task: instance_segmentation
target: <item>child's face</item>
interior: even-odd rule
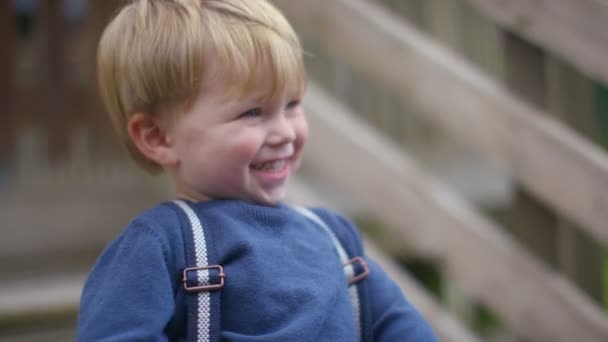
[[[308,132],[308,128],[299,93],[295,89],[286,89],[270,99],[264,101],[262,92],[249,94],[240,98],[228,98],[225,87],[216,87],[199,97],[190,111],[182,116],[169,128],[168,135],[178,161],[176,166],[170,171],[176,182],[178,196],[196,201],[211,199],[238,199],[262,204],[273,205],[280,201],[284,195],[288,178],[298,167]]]

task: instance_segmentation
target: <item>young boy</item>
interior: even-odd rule
[[[307,123],[301,104],[306,81],[300,44],[290,25],[278,10],[265,0],[133,0],[120,10],[104,32],[98,48],[98,70],[102,96],[118,134],[137,163],[151,173],[167,172],[174,182],[176,201],[161,204],[141,214],[105,249],[86,282],[82,296],[77,337],[79,341],[219,340],[244,341],[435,341],[432,330],[378,265],[364,255],[356,228],[347,220],[326,210],[301,211],[281,203],[289,176],[297,169],[307,137]]]

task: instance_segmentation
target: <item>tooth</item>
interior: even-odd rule
[[[284,160],[275,160],[277,161],[266,162],[254,164],[250,167],[255,170],[272,171],[277,171],[281,170],[284,166],[286,161]]]
[[[285,163],[281,160],[274,162],[273,164],[273,168],[276,172],[277,171],[281,170],[284,164]]]

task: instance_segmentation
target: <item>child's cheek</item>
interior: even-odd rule
[[[308,123],[305,116],[301,115],[297,120],[295,123],[296,139],[296,149],[299,150],[303,149],[308,137]]]
[[[230,151],[226,151],[226,157],[230,156],[237,164],[242,165],[246,164],[248,166],[263,146],[263,141],[260,137],[249,135],[243,135],[239,136],[235,136],[233,142],[230,147]]]

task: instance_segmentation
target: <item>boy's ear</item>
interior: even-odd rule
[[[164,167],[172,166],[177,163],[177,157],[170,140],[167,135],[166,128],[161,125],[158,119],[144,113],[136,113],[128,120],[127,127],[129,136],[134,144],[142,154],[151,160]]]

